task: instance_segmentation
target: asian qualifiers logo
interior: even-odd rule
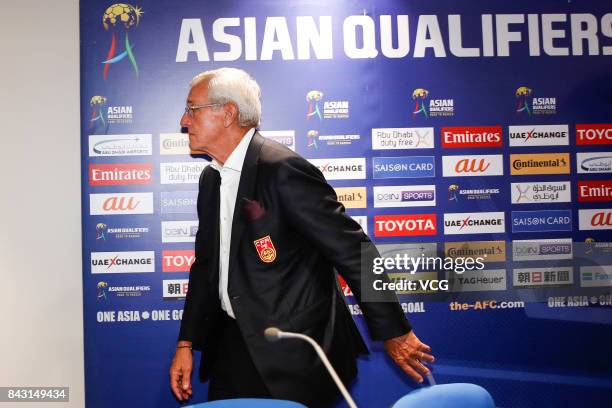
[[[429,92],[428,90],[421,88],[416,88],[412,94],[412,98],[415,102],[415,106],[412,115],[413,119],[416,119],[417,115],[422,114],[426,119],[429,115],[426,109],[426,99],[428,98]]]
[[[90,100],[91,112],[88,128],[94,130],[98,128],[102,128],[106,134],[108,128],[108,123],[106,119],[105,120],[104,109],[107,101],[106,97],[98,95],[94,95]]]
[[[321,91],[313,90],[308,92],[306,96],[306,100],[309,104],[308,107],[307,120],[310,120],[314,116],[318,117],[320,121],[323,119],[320,108],[319,103],[322,99],[324,94]]]
[[[106,60],[102,62],[104,64],[103,77],[106,81],[111,64],[116,63],[128,57],[135,73],[138,78],[139,70],[137,62],[133,52],[133,45],[129,41],[128,30],[138,25],[143,12],[140,7],[124,3],[116,3],[106,9],[103,16],[102,21],[105,30],[110,30],[112,33],[111,45],[107,53]],[[117,55],[117,37],[123,32],[123,37],[124,51]]]
[[[531,112],[528,105],[528,99],[532,93],[532,89],[528,88],[523,85],[516,90],[515,94],[517,101],[516,111],[517,115],[521,115],[525,113],[529,116],[531,116]]]
[[[103,281],[102,281],[97,284],[97,300],[108,300],[108,296],[107,291],[108,283]]]
[[[312,148],[316,150],[318,149],[317,141],[319,133],[317,130],[309,130],[307,133],[307,148]]]
[[[448,188],[449,196],[449,201],[453,201],[458,202],[458,194],[459,186],[455,184],[451,184]]]
[[[96,226],[96,241],[104,242],[106,241],[106,237],[107,225],[103,223],[98,223]]]

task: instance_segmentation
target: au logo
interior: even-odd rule
[[[517,116],[525,112],[526,112],[528,116],[531,116],[531,112],[528,105],[528,99],[532,93],[532,89],[528,88],[523,85],[516,90],[515,95],[517,99],[517,105],[516,110]]]
[[[261,260],[266,263],[272,263],[276,258],[276,251],[270,236],[269,235],[262,238],[255,240],[254,243],[256,249]]]
[[[425,101],[429,95],[429,91],[422,88],[418,88],[413,91],[412,95],[412,99],[415,101],[415,105],[414,109],[412,113],[413,115],[413,119],[415,119],[417,115],[422,113],[426,117],[428,117],[428,113],[426,109],[426,105]]]
[[[128,30],[134,27],[138,26],[143,10],[139,7],[124,3],[116,3],[106,9],[103,16],[102,21],[105,30],[112,30],[112,35],[111,44],[107,54],[106,60],[102,62],[104,64],[103,77],[106,81],[111,64],[117,63],[127,57],[130,61],[137,78],[139,74],[139,68],[132,50],[134,45],[129,42]],[[124,51],[117,55],[117,36],[120,31],[124,31],[123,40]]]
[[[319,105],[319,100],[320,102],[324,95],[321,91],[313,90],[308,92],[306,96],[306,100],[309,104],[307,116],[307,120],[310,120],[313,116],[317,116],[322,121],[322,117]]]

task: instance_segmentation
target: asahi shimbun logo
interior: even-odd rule
[[[516,109],[516,114],[520,116],[543,115],[551,115],[557,113],[556,97],[532,97],[533,90],[524,86],[520,86],[515,92],[517,102]]]
[[[456,177],[479,176],[498,176],[503,175],[503,155],[466,155],[464,156],[442,156],[443,174],[444,177]]]
[[[569,181],[562,181],[560,182],[537,182],[511,183],[511,196],[512,204],[533,204],[544,203],[567,202],[571,202],[571,190]]]
[[[500,188],[481,188],[463,189],[457,184],[451,184],[448,188],[448,201],[453,202],[458,202],[466,200],[491,200],[495,196],[500,194]]]
[[[163,280],[163,299],[165,300],[182,299],[186,297],[188,290],[188,279],[174,279],[170,280]]]
[[[513,270],[513,283],[515,287],[538,287],[568,285],[573,284],[573,267],[569,266],[565,267],[528,268],[518,268]]]
[[[308,104],[307,120],[311,120],[317,117],[319,120],[328,119],[348,119],[350,115],[349,100],[324,100],[324,93],[317,90],[311,90],[306,95],[306,100]]]
[[[505,233],[505,221],[504,212],[483,212],[479,213],[444,213],[444,235],[465,234],[498,233]]]
[[[289,148],[290,150],[295,151],[295,130],[263,131],[260,130],[259,132],[262,136],[266,138],[277,142]]]
[[[612,144],[612,124],[576,124],[576,145],[607,145]]]
[[[421,115],[426,118],[429,117],[449,117],[454,115],[454,99],[429,99],[429,91],[422,88],[415,88],[412,93],[412,98],[415,103],[412,114],[413,119],[415,119]]]
[[[102,21],[104,29],[112,32],[111,42],[105,60],[101,61],[104,65],[103,74],[103,80],[107,79],[111,65],[126,59],[130,61],[132,68],[137,78],[139,74],[139,68],[133,50],[134,43],[131,45],[128,34],[129,30],[138,26],[143,12],[140,7],[124,3],[116,3],[107,8],[103,15]],[[124,48],[123,52],[117,53],[118,46]]]
[[[322,135],[316,130],[309,130],[307,133],[307,148],[317,150],[321,146],[347,146],[352,144],[360,140],[361,138],[359,134],[326,134]]]
[[[581,174],[594,173],[612,173],[612,152],[591,152],[587,153],[576,153],[577,168],[577,172]]]
[[[510,147],[553,146],[567,146],[569,143],[569,134],[568,125],[533,125],[531,126],[509,126],[509,143]]]
[[[373,128],[371,132],[372,146],[372,150],[387,150],[410,149],[425,149],[434,148],[434,129],[431,127],[423,127],[421,128]]]

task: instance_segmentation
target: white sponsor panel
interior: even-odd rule
[[[186,297],[188,289],[188,279],[172,279],[170,280],[163,280],[163,299],[181,299]]]
[[[449,282],[449,291],[454,292],[492,291],[499,291],[507,289],[506,269],[486,269],[484,270],[476,270],[466,271],[461,274],[456,273],[453,271],[445,271],[446,278]]]
[[[397,255],[404,256],[411,258],[433,257],[437,256],[437,243],[404,243],[402,244],[377,244],[376,246],[382,258],[396,258]],[[402,272],[401,268],[394,271]],[[413,272],[413,270],[411,269],[405,272]],[[407,265],[412,265],[409,260]]]
[[[155,272],[155,258],[154,251],[135,251],[131,252],[91,252],[91,274],[122,273],[140,273]]]
[[[467,234],[496,233],[505,233],[505,219],[504,212],[480,212],[476,213],[444,213],[444,235]]]
[[[372,150],[378,150],[416,149],[421,149],[434,148],[434,131],[433,127],[424,127],[422,128],[373,128],[371,132],[372,140]]]
[[[404,207],[436,206],[435,185],[415,185],[410,186],[373,186],[374,200],[374,208]]]
[[[581,174],[604,173],[612,173],[612,152],[590,152],[586,153],[576,153],[576,164],[577,172]]]
[[[185,133],[160,133],[160,155],[188,155],[192,153],[189,147],[189,135]]]
[[[207,161],[199,160],[201,161],[185,162],[160,163],[160,180],[161,184],[197,184],[199,181],[200,175],[206,166],[207,166],[211,163]]]
[[[112,193],[90,194],[90,215],[117,215],[150,214],[154,214],[153,205],[153,192],[145,193]]]
[[[259,132],[262,136],[275,141],[284,145],[293,151],[295,151],[295,130],[287,130],[269,131],[271,130],[264,131],[260,130]]]
[[[569,181],[563,181],[559,182],[533,182],[511,183],[511,196],[512,204],[528,204],[566,202],[571,202],[571,189]]]
[[[352,216],[350,217],[354,220],[359,224],[366,235],[368,234],[368,227],[367,220],[367,216]]]
[[[195,238],[198,228],[198,223],[197,219],[192,221],[164,221],[161,223],[162,243],[168,243],[195,242]]]
[[[565,146],[569,145],[569,134],[568,125],[533,125],[529,126],[509,126],[509,147],[553,146]]]
[[[503,175],[503,155],[453,155],[451,156],[442,156],[443,174],[444,177],[458,177],[481,176],[499,176]]]
[[[513,269],[513,286],[518,287],[543,286],[553,286],[573,284],[573,267],[569,266],[564,266],[562,267],[527,268],[517,268]]]
[[[612,209],[579,209],[579,230],[605,230],[612,229]]]
[[[89,135],[89,157],[95,157],[118,156],[131,156],[152,155],[152,134],[118,134],[114,135]]]
[[[512,240],[513,261],[528,261],[551,260],[572,259],[573,255],[573,247],[571,238],[560,238],[558,239],[545,239],[523,240]]]
[[[612,265],[599,265],[597,266],[582,266],[580,269],[580,287],[612,287]]]
[[[321,171],[327,180],[363,179],[366,177],[366,165],[365,158],[331,158],[329,159],[309,159],[309,161]]]

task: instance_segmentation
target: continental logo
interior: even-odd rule
[[[510,154],[510,167],[511,175],[555,174],[570,174],[570,166],[569,153],[543,153],[539,154]]]
[[[366,187],[336,187],[335,189],[338,199],[346,208],[366,208],[367,204]]]
[[[484,262],[506,262],[506,245],[505,241],[465,241],[463,242],[447,242],[444,244],[445,256],[452,258],[465,258],[469,257],[473,258],[480,257],[484,258]]]

